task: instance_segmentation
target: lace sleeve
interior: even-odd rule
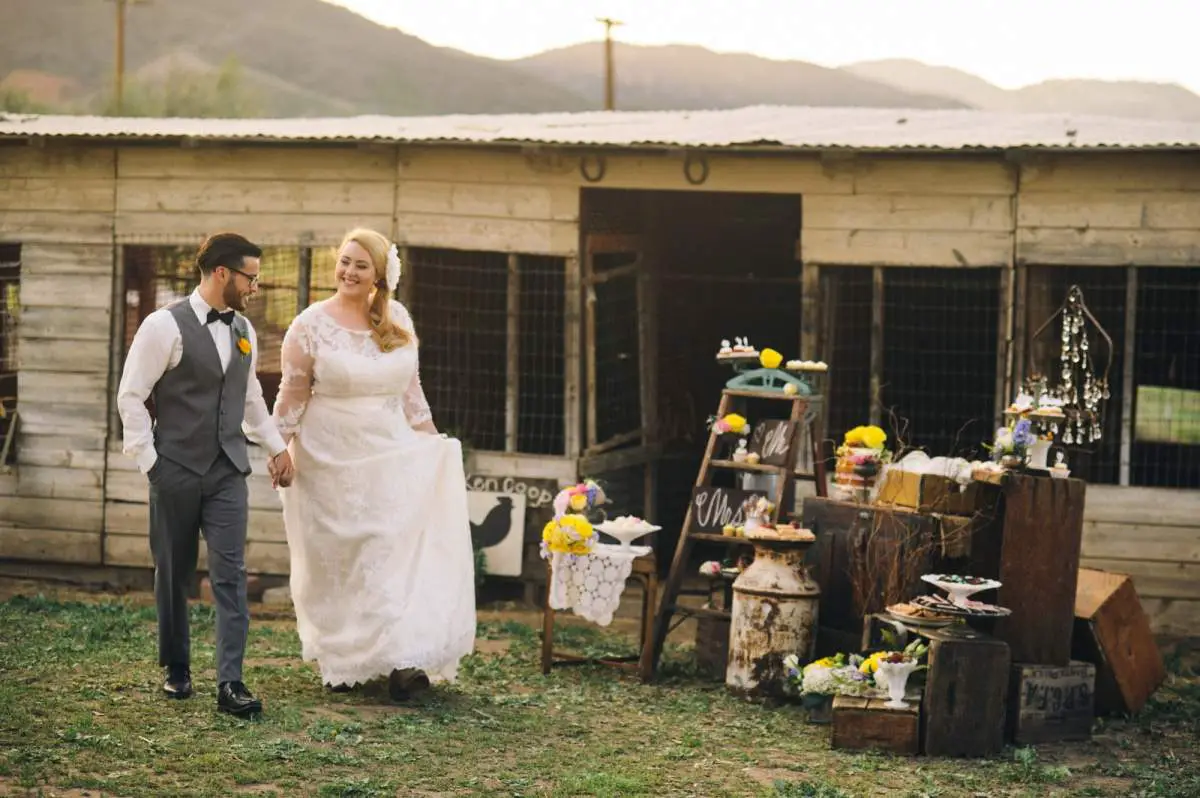
[[[314,355],[307,328],[302,317],[297,317],[289,327],[284,337],[281,354],[281,382],[273,413],[275,423],[286,443],[290,441],[294,436],[312,393]]]
[[[424,425],[432,425],[432,412],[421,384],[418,355],[413,374],[403,396],[403,408],[409,425],[415,428]],[[415,337],[415,329],[411,316],[403,305],[397,302],[392,303],[393,318],[397,324]]]

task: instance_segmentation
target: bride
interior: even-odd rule
[[[304,659],[318,661],[324,684],[338,692],[386,675],[393,698],[401,699],[433,682],[454,680],[460,659],[472,651],[475,637],[474,567],[460,442],[438,435],[418,375],[418,346],[410,315],[402,305],[389,298],[399,278],[400,266],[395,247],[376,231],[357,229],[348,234],[339,249],[335,269],[336,295],[308,307],[293,320],[282,343],[282,383],[274,410],[276,422],[289,446],[295,467],[294,483],[281,493],[291,561],[291,587]]]

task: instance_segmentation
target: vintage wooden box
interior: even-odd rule
[[[927,512],[969,516],[995,503],[996,488],[976,482],[961,488],[955,481],[942,476],[889,470],[883,479],[876,500],[878,504],[902,506]]]
[[[1005,716],[1011,661],[1008,644],[968,628],[956,626],[927,631],[926,635],[929,639],[928,668],[922,707],[922,750],[931,756],[987,757],[999,753],[1004,746]]]
[[[887,699],[838,696],[833,701],[832,736],[832,748],[850,750],[870,749],[910,755],[918,755],[920,747],[920,693],[910,693],[907,707],[903,709],[887,707]]]
[[[1161,655],[1130,576],[1089,569],[1079,569],[1074,613],[1076,626],[1073,649],[1074,658],[1096,664],[1096,710],[1098,714],[1138,712],[1167,677]]]
[[[998,577],[1002,584],[994,596],[985,593],[984,600],[994,601],[1011,610],[1012,615],[996,622],[995,636],[1009,644],[1013,661],[1065,666],[1071,661],[1071,641],[1083,524],[1086,483],[1081,480],[1010,474],[1004,485],[1004,513]],[[988,577],[990,573],[973,574]]]
[[[1011,669],[1007,723],[1008,733],[1015,744],[1024,745],[1058,741],[1086,740],[1090,738],[1095,712],[1094,694],[1096,671],[1091,663],[1075,661],[1064,667],[1014,663]]]

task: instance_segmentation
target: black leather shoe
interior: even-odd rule
[[[218,707],[219,711],[238,716],[246,716],[262,713],[262,702],[253,696],[243,683],[238,681],[220,683],[218,694]]]
[[[171,665],[166,668],[165,681],[162,688],[167,697],[173,699],[186,699],[190,697],[193,691],[189,668],[187,666]]]
[[[401,670],[397,669],[391,672],[388,683],[390,697],[395,701],[406,701],[429,689],[430,681],[427,675],[422,671],[415,669],[407,669]]]

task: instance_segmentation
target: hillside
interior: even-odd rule
[[[317,0],[204,0],[200,2],[154,0],[130,7],[127,17],[127,67],[131,73],[165,58],[218,64],[230,54],[238,59],[252,87],[263,96],[267,114],[307,115],[336,113],[336,107],[352,109],[354,113],[435,114],[463,112],[494,113],[585,109],[584,99],[507,64],[432,45],[397,30],[380,26],[343,8]],[[37,70],[77,81],[87,92],[103,92],[112,80],[113,4],[99,0],[3,0],[5,25],[0,26],[0,78],[17,69]],[[299,103],[295,99],[306,94],[313,100]]]
[[[1053,112],[1169,119],[1200,119],[1200,97],[1179,85],[1131,81],[1108,81],[1075,79],[1051,80],[1014,90],[1003,89],[971,74],[954,68],[933,66],[909,59],[888,59],[850,65],[843,70],[860,77],[888,84],[903,90],[928,93],[953,98],[985,110],[1012,112]]]
[[[799,61],[776,61],[745,54],[719,54],[698,46],[673,45],[651,47],[620,44],[615,45],[617,103],[620,108],[637,110],[734,108],[760,104],[783,105],[936,108],[965,108],[968,104],[950,98],[896,88],[871,79]],[[603,98],[603,52],[601,43],[588,43],[550,51],[512,62],[532,76],[556,83],[599,107]]]
[[[361,114],[424,115],[588,110],[602,107],[604,69],[602,43],[579,44],[515,61],[488,59],[431,44],[322,0],[152,0],[134,3],[128,11],[126,113],[173,115],[346,116]],[[1155,118],[1200,119],[1200,97],[1177,85],[1056,79],[1010,92],[960,70],[901,59],[866,62],[835,70],[800,61],[778,61],[745,54],[719,54],[698,46],[640,46],[617,44],[617,108],[633,110],[715,109],[762,105],[853,106],[895,108],[978,108],[995,111],[1080,113]],[[112,86],[114,5],[104,0],[0,0],[0,108],[92,113],[104,108]]]

